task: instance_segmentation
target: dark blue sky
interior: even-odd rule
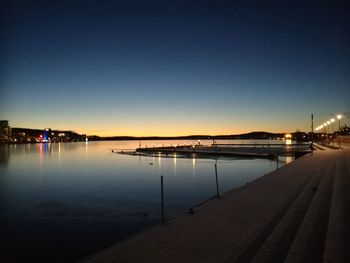
[[[140,1],[18,1],[2,1],[1,8],[1,119],[9,119],[12,126],[71,129],[90,134],[143,135],[229,134],[255,130],[280,131],[308,130],[310,113],[315,113],[316,123],[324,122],[333,113],[350,112],[350,8],[346,1],[259,1]]]

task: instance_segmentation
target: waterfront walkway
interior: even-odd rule
[[[350,143],[341,150],[317,150],[282,168],[266,175],[238,189],[232,190],[196,209],[194,214],[185,214],[167,223],[163,226],[157,226],[102,251],[82,261],[88,263],[111,262],[233,262],[350,262]]]

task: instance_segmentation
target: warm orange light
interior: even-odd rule
[[[291,134],[287,134],[286,133],[285,138],[287,138],[287,139],[292,137],[292,135]]]

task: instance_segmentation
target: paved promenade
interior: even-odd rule
[[[119,262],[216,262],[350,262],[350,144],[346,144],[342,150],[318,150],[280,169],[266,175],[243,187],[225,193],[222,198],[213,200],[196,209],[194,214],[186,214],[175,219],[162,226],[157,226],[102,251],[84,260],[85,263]]]

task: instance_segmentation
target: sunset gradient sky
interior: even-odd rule
[[[310,113],[315,114],[315,126],[330,118],[331,114],[350,112],[350,9],[347,1],[248,1],[54,1],[6,0],[1,2],[0,119],[9,120],[12,127],[68,129],[87,134],[107,135],[162,136],[200,134],[234,134],[252,131],[288,132],[297,130],[310,131]],[[350,123],[347,117],[342,122]]]

